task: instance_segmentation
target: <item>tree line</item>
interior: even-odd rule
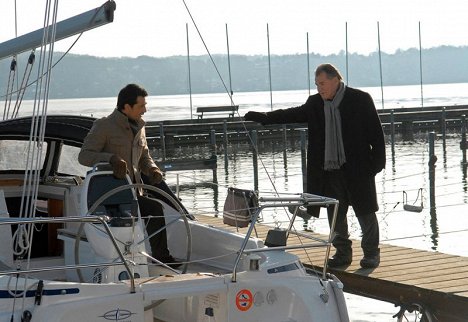
[[[418,49],[399,50],[394,53],[381,53],[380,58],[377,52],[366,55],[352,53],[346,58],[345,52],[325,56],[313,53],[309,54],[309,63],[306,54],[284,55],[272,55],[269,60],[267,56],[261,55],[252,56],[242,55],[233,55],[229,57],[231,74],[229,76],[228,55],[214,55],[213,59],[223,80],[222,82],[208,55],[192,56],[189,61],[186,56],[174,56],[161,58],[145,56],[134,58],[125,57],[117,58],[106,58],[84,55],[68,54],[53,68],[49,98],[75,98],[112,97],[127,83],[134,82],[143,85],[151,95],[169,95],[189,93],[188,69],[190,63],[191,93],[214,93],[227,91],[239,92],[266,91],[270,89],[270,69],[272,90],[288,90],[307,89],[309,85],[314,88],[314,70],[317,65],[326,62],[332,63],[340,69],[348,85],[356,87],[381,86],[380,68],[382,72],[382,83],[386,86],[419,84],[422,78],[424,84],[468,82],[468,47],[441,46],[422,50],[420,63],[420,53]],[[5,59],[0,62],[0,97],[4,97],[6,91],[11,60]],[[17,75],[22,78],[28,55],[22,54],[17,58],[18,64]],[[30,86],[24,99],[33,98],[35,86]],[[33,70],[29,84],[37,77],[37,65]],[[64,53],[55,53],[56,62],[62,57]],[[308,63],[311,69],[308,76]]]

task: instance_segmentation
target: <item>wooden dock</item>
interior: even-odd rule
[[[468,258],[436,252],[431,252],[385,244],[381,244],[381,265],[375,269],[361,269],[358,263],[363,256],[359,240],[353,240],[353,262],[349,267],[342,269],[330,269],[329,272],[336,275],[343,283],[346,292],[392,303],[401,306],[420,305],[430,310],[439,322],[455,322],[468,321]],[[295,250],[290,252],[298,255],[304,265],[309,268],[322,269],[326,250],[324,246],[305,250]],[[204,216],[197,216],[199,221],[215,226],[236,231],[235,227],[224,225],[221,218]],[[298,245],[311,241],[295,234],[290,234],[287,245]],[[256,228],[259,238],[264,239],[270,227],[257,223]],[[325,235],[300,231],[302,233],[320,238],[327,239]],[[240,228],[238,233],[245,233],[247,228]]]
[[[254,129],[257,133],[258,141],[273,141],[296,140],[300,139],[301,132],[307,129],[307,124],[267,125],[263,126],[254,122],[245,122],[238,115],[235,117],[194,119],[190,120],[171,120],[160,122],[148,121],[146,128],[148,143],[152,148],[172,148],[182,146],[207,145],[214,144],[219,146],[228,142],[235,143],[251,143],[249,136]],[[464,115],[468,115],[468,105],[455,105],[453,106],[433,106],[421,108],[405,108],[382,110],[378,110],[385,134],[390,135],[399,134],[406,139],[412,139],[413,133],[434,131],[444,134],[448,130],[454,130],[460,132],[465,119]]]

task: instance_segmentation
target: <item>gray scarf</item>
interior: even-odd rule
[[[341,128],[341,117],[338,108],[343,98],[345,90],[344,82],[341,82],[337,91],[332,101],[326,100],[324,101],[325,123],[325,147],[324,170],[330,170],[339,169],[346,162]]]

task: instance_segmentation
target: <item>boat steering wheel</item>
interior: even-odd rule
[[[192,238],[190,227],[187,217],[188,213],[174,200],[174,198],[164,191],[154,186],[145,184],[128,184],[119,186],[110,190],[97,199],[88,210],[85,216],[92,214],[96,210],[98,206],[111,196],[121,191],[129,189],[140,188],[147,190],[153,191],[162,195],[167,198],[178,211],[184,223],[187,241],[186,256],[181,272],[171,269],[171,270],[179,274],[183,274],[187,272],[188,264],[191,258]],[[75,241],[75,248],[74,252],[75,258],[75,263],[79,265],[79,251],[80,239],[84,225],[84,223],[82,223],[79,228]],[[76,269],[80,282],[84,282],[80,267]],[[177,220],[176,219],[162,227],[159,231],[162,231]],[[151,259],[149,255],[145,253],[140,253],[143,255]],[[149,238],[147,236],[142,242]]]

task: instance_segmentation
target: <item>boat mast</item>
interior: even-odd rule
[[[309,34],[307,31],[306,35],[307,45],[307,70],[308,88],[308,95],[310,96],[311,89],[311,85],[310,68],[309,45]]]
[[[378,49],[379,63],[380,79],[381,95],[382,105],[382,109],[384,109],[384,97],[383,80],[382,67],[381,52],[380,33],[379,22],[377,22],[377,27],[378,45]]]
[[[227,51],[228,73],[229,75],[229,84],[231,96],[233,95],[232,84],[231,70],[230,55],[229,39],[228,34],[228,28],[227,23],[225,24],[226,32]],[[233,105],[233,101],[231,100],[232,105]]]
[[[423,80],[422,61],[422,50],[421,31],[421,24],[422,23],[418,22],[419,36],[419,52],[420,70],[420,81],[421,99],[421,108],[423,108]]]
[[[268,64],[269,80],[270,98],[270,104],[271,110],[273,110],[273,106],[272,91],[272,84],[271,69],[270,50],[269,31],[269,26],[267,22],[267,37],[268,55]]]
[[[188,74],[188,87],[189,91],[190,111],[190,119],[194,118],[193,117],[193,108],[192,95],[191,76],[190,54],[189,38],[188,23],[186,23],[186,36],[187,54]]]
[[[113,22],[116,5],[114,1],[109,0],[99,7],[57,23],[54,41],[58,41],[82,32],[90,30],[108,23]],[[28,50],[39,47],[43,42],[43,38],[44,32],[42,28],[37,30],[4,42],[0,44],[0,59],[21,53]],[[50,33],[46,41],[47,44],[52,41]]]

